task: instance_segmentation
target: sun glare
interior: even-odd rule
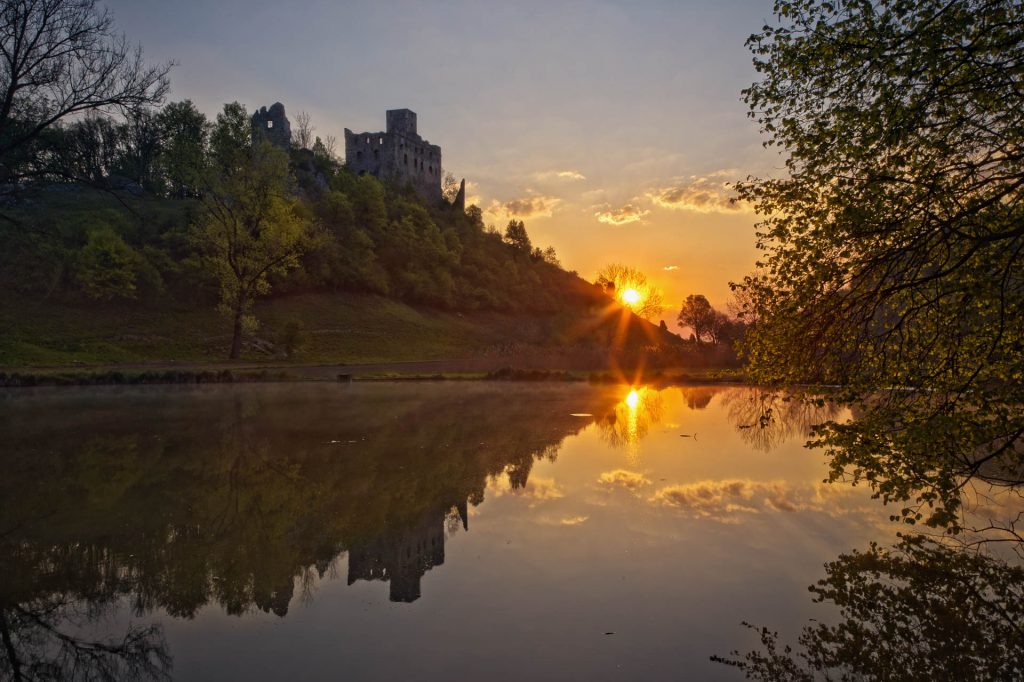
[[[628,395],[625,401],[631,410],[635,410],[639,403],[640,398],[638,393],[636,390],[632,390]]]
[[[635,288],[627,288],[622,293],[621,297],[626,304],[631,306],[639,303],[642,298],[642,294]]]

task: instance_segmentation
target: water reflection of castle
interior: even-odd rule
[[[445,510],[438,510],[427,515],[414,525],[399,529],[390,529],[374,541],[350,547],[348,555],[348,584],[352,585],[357,580],[381,580],[390,582],[390,601],[410,603],[417,600],[421,595],[420,581],[427,571],[444,563],[445,524],[447,516]],[[464,528],[468,530],[468,503],[464,500],[455,506]]]

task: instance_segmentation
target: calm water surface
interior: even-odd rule
[[[709,656],[756,644],[743,619],[789,632],[828,613],[808,599],[807,587],[839,553],[894,536],[888,512],[863,489],[825,485],[826,464],[821,453],[803,449],[806,425],[824,415],[783,407],[768,430],[756,427],[762,397],[752,389],[696,387],[658,390],[547,384],[403,383],[22,390],[0,393],[0,467],[0,610],[7,676],[12,670],[107,671],[119,676],[140,675],[162,661],[179,680],[462,679],[532,680],[737,679],[736,671],[709,661]]]

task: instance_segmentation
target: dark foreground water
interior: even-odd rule
[[[737,672],[708,658],[757,643],[744,620],[795,633],[811,618],[829,618],[828,608],[810,601],[807,589],[838,554],[894,536],[886,510],[863,489],[826,485],[823,455],[802,449],[807,423],[831,415],[784,409],[766,430],[756,424],[762,397],[750,389],[701,387],[660,390],[542,384],[402,383],[23,390],[0,393],[0,636],[0,678],[139,677],[164,671],[182,680],[472,679],[476,680],[737,679]]]

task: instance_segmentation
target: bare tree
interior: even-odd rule
[[[19,160],[31,154],[31,144],[50,127],[69,116],[88,111],[126,111],[160,103],[170,86],[167,76],[172,63],[146,67],[140,47],[129,44],[124,36],[115,33],[110,12],[98,6],[96,0],[5,0],[0,7],[0,180],[15,180],[18,176]]]
[[[295,121],[295,143],[301,149],[310,149],[313,143],[313,133],[315,128],[311,123],[311,117],[308,112],[302,111],[297,114]]]

